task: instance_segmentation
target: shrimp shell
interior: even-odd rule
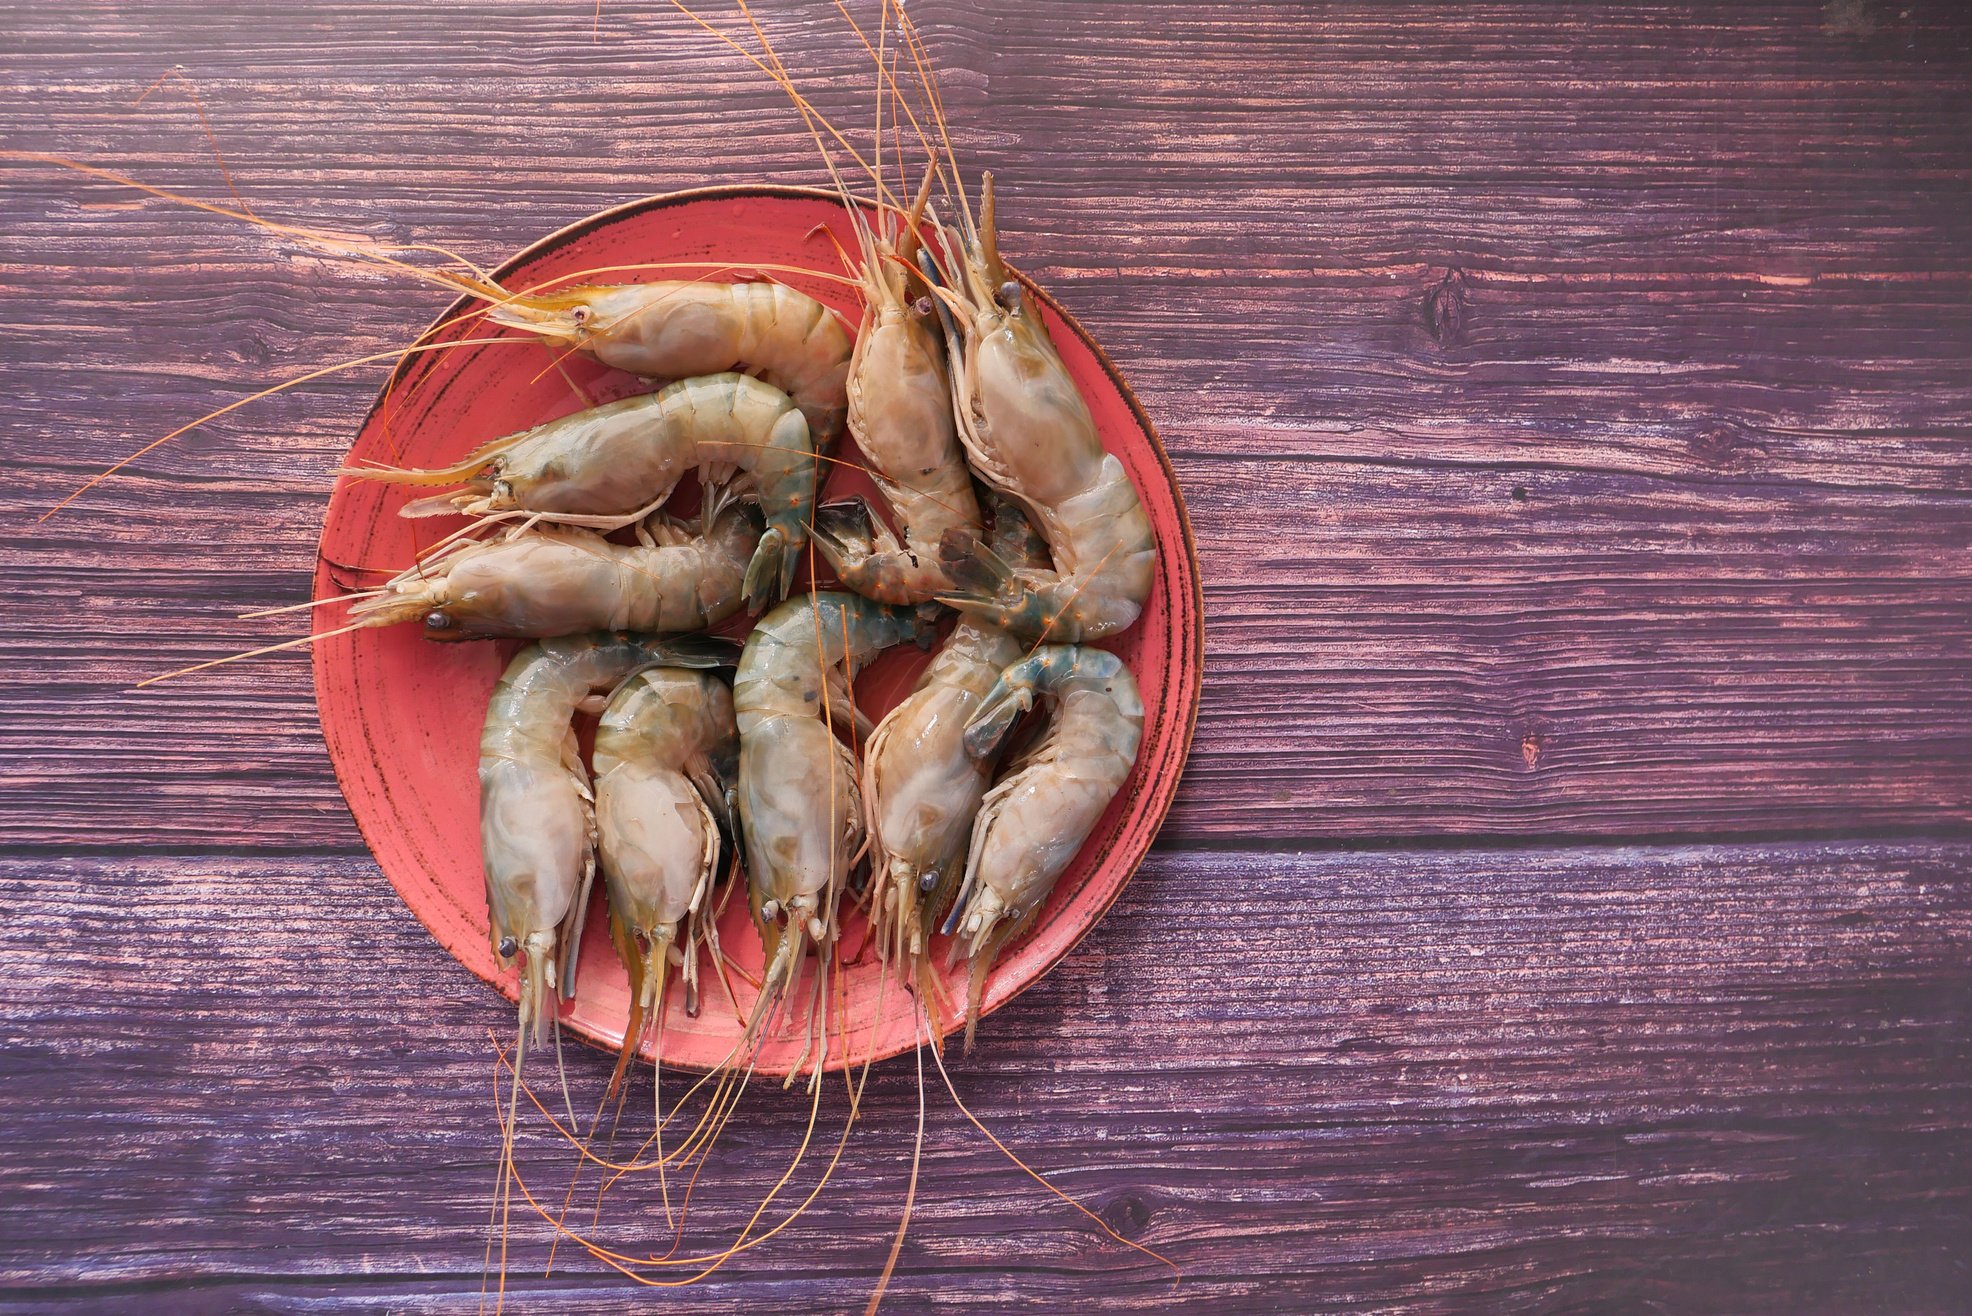
[[[473,542],[430,563],[411,568],[388,583],[387,593],[352,604],[351,617],[375,627],[421,618],[428,638],[445,641],[498,637],[549,637],[603,630],[670,632],[701,630],[725,620],[741,608],[744,575],[762,534],[758,513],[749,508],[731,504],[718,514],[709,533],[695,534],[660,516],[646,524],[647,544],[620,545],[584,530],[548,526],[500,540]]]
[[[956,890],[972,824],[990,783],[997,755],[970,756],[963,740],[965,726],[1006,667],[1022,656],[1024,643],[996,626],[963,615],[912,691],[885,716],[866,746],[862,782],[873,868],[872,926],[880,954],[904,962],[912,977],[932,925]],[[994,500],[994,549],[1004,560],[1021,565],[1045,564],[1046,547],[1018,510],[1003,500]]]
[[[966,312],[962,343],[955,336],[954,402],[961,440],[979,478],[1021,504],[1048,543],[1055,564],[1052,571],[1010,565],[961,535],[948,535],[940,550],[946,568],[963,586],[940,600],[1025,636],[1067,642],[1112,635],[1135,622],[1149,594],[1155,569],[1155,543],[1148,518],[1122,461],[1104,450],[1088,407],[1052,342],[1041,315],[1001,264],[997,251],[992,175],[984,182],[980,244],[965,251],[966,291],[958,304]]]
[[[849,206],[866,250],[860,273],[866,309],[850,366],[848,384],[849,424],[874,480],[903,532],[902,542],[874,517],[867,502],[859,498],[817,509],[815,542],[843,583],[858,593],[890,603],[923,603],[954,588],[940,557],[940,543],[947,534],[979,535],[982,518],[957,432],[943,345],[931,319],[930,300],[907,303],[909,261],[870,231],[859,207]],[[915,247],[907,228],[905,243]]]
[[[675,962],[682,970],[688,1012],[697,1013],[700,943],[719,953],[714,921],[709,915],[710,892],[717,875],[722,833],[732,832],[728,792],[737,772],[738,742],[731,691],[724,681],[708,672],[652,667],[634,675],[613,695],[597,726],[593,754],[598,857],[608,897],[612,940],[631,980],[631,1011],[617,1072],[618,1080],[634,1054],[647,1020],[661,1016],[669,970]]]
[[[824,946],[836,936],[835,910],[863,836],[855,757],[834,731],[857,724],[845,679],[882,650],[905,641],[928,639],[928,627],[918,614],[841,592],[823,592],[786,602],[763,618],[744,646],[732,692],[740,738],[738,801],[754,914],[766,944],[767,964],[753,1028],[792,981],[807,943]]]
[[[1028,926],[1129,775],[1140,747],[1144,710],[1137,683],[1121,660],[1107,651],[1083,646],[1052,645],[1039,648],[1005,670],[965,730],[966,751],[982,757],[1001,746],[1017,721],[1041,697],[1053,706],[1044,732],[987,794],[971,834],[964,888],[948,927],[972,961],[966,1045],[975,1031],[987,973],[1001,949]]]
[[[678,380],[736,370],[755,375],[792,396],[806,417],[818,447],[825,449],[841,434],[847,409],[846,382],[852,350],[849,334],[836,314],[814,299],[785,285],[769,282],[732,283],[661,281],[643,284],[575,287],[545,294],[516,297],[492,306],[487,315],[495,323],[537,334],[552,345],[582,350],[606,365],[646,377]]]

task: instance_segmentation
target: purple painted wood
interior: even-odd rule
[[[1962,1247],[1972,1239],[1972,1040],[1965,949],[1972,936],[1972,847],[1918,843],[1155,856],[1079,954],[983,1025],[980,1048],[953,1076],[978,1114],[1122,1231],[1178,1261],[1184,1282],[1103,1237],[1012,1169],[932,1091],[919,1217],[894,1292],[898,1310],[1100,1300],[1118,1309],[1400,1306],[1939,1309],[1962,1297]],[[0,1160],[0,1277],[32,1294],[87,1300],[144,1292],[191,1303],[301,1301],[311,1292],[386,1306],[476,1295],[495,1136],[487,1029],[507,1027],[506,1012],[414,924],[367,860],[73,859],[0,865],[15,936],[57,971],[0,976],[9,1058],[0,1082],[9,1154]],[[902,1201],[917,1095],[910,1064],[881,1066],[835,1182],[807,1218],[687,1296],[693,1310],[844,1309],[865,1299]],[[790,1157],[807,1100],[756,1084],[707,1174],[693,1245],[727,1239]],[[513,1273],[530,1306],[582,1307],[621,1289],[589,1262],[542,1280],[546,1229],[529,1220],[514,1229]],[[616,1197],[617,1239],[656,1240],[662,1219],[654,1187]],[[533,1119],[522,1165],[558,1196],[569,1166]],[[565,1055],[577,1103],[596,1100],[609,1058],[578,1046]],[[831,1089],[822,1127],[838,1128],[845,1102]]]
[[[1113,354],[1173,450],[1207,578],[1208,687],[1189,779],[1151,865],[1076,957],[990,1022],[956,1078],[982,1115],[1117,1225],[1185,1266],[1181,1288],[1037,1191],[933,1097],[919,1222],[904,1250],[892,1305],[1333,1308],[1963,1309],[1972,1077],[1967,828],[1972,821],[1972,174],[1968,29],[1946,3],[1653,4],[1569,15],[1539,4],[913,4],[941,66],[963,158],[1001,173],[1007,246]],[[312,364],[387,349],[421,328],[445,296],[97,182],[9,162],[0,199],[0,409],[10,478],[0,490],[0,743],[11,787],[0,801],[0,1305],[475,1307],[493,1148],[488,1034],[506,1012],[409,920],[365,856],[328,772],[299,655],[134,693],[142,675],[298,632],[231,614],[304,597],[327,480],[377,382],[355,371],[226,418],[40,526],[31,519],[95,469],[180,421]],[[817,183],[811,147],[771,90],[668,13],[574,4],[155,2],[0,14],[0,140],[102,161],[217,200],[226,192],[178,84],[132,102],[173,64],[194,79],[242,194],[263,214],[391,240],[449,242],[488,262],[608,203],[732,178]],[[895,1223],[917,1105],[911,1069],[882,1068],[837,1183],[807,1218],[679,1299],[710,1310],[853,1308],[865,1301]],[[789,1149],[793,1101],[752,1091],[699,1202],[708,1242],[758,1196]],[[829,4],[765,9],[829,114],[867,113],[857,48]],[[633,1296],[589,1262],[541,1279],[542,1235],[521,1229],[513,1274],[530,1307],[594,1308]],[[570,1081],[592,1095],[602,1060],[575,1050]]]

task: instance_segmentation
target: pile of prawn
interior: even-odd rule
[[[518,1039],[501,1060],[509,1073],[498,1204],[503,1221],[516,1188],[558,1235],[647,1284],[675,1267],[703,1275],[791,1221],[755,1234],[773,1192],[730,1248],[701,1257],[625,1255],[574,1229],[524,1183],[512,1157],[524,1063],[572,997],[595,877],[602,876],[607,936],[630,980],[629,1018],[606,1100],[619,1094],[637,1054],[659,1061],[669,1005],[734,1012],[740,1039],[713,1074],[698,1125],[665,1151],[666,1112],[654,1077],[655,1150],[615,1162],[549,1115],[582,1159],[611,1178],[701,1160],[743,1092],[764,1038],[801,1038],[787,1082],[844,1065],[831,996],[851,922],[915,1012],[941,1074],[943,1037],[961,1020],[970,1050],[995,962],[1034,922],[1135,765],[1145,711],[1132,671],[1100,642],[1137,621],[1157,569],[1152,529],[1125,466],[1108,451],[1033,299],[1000,259],[993,176],[967,191],[949,142],[935,75],[904,9],[885,0],[874,39],[854,28],[877,62],[877,147],[870,162],[799,93],[765,32],[741,4],[759,53],[677,5],[787,90],[829,168],[855,240],[841,255],[863,306],[858,325],[782,282],[657,281],[512,292],[485,276],[386,261],[480,298],[474,317],[663,386],[504,436],[462,436],[460,458],[441,469],[353,466],[339,475],[416,490],[401,514],[455,520],[440,542],[379,586],[349,596],[346,630],[415,624],[431,642],[525,639],[495,686],[483,723],[478,770],[489,941],[499,965],[517,975]],[[913,690],[873,724],[856,702],[855,676],[885,650],[910,644],[932,652]],[[718,914],[741,893],[760,944],[760,975],[738,990]],[[907,120],[925,150],[924,180],[909,200],[884,182],[885,105],[901,174]],[[830,462],[866,469],[881,500],[818,501]],[[837,160],[872,180],[874,201],[854,197]],[[679,516],[679,490],[697,483],[698,510]],[[962,1006],[942,971],[964,966]],[[797,586],[819,575],[818,556],[838,587]],[[582,753],[581,719],[594,718],[593,750]],[[846,433],[861,462],[832,453]]]

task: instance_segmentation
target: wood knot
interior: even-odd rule
[[[1549,741],[1547,730],[1541,725],[1527,725],[1522,728],[1519,743],[1520,755],[1526,771],[1531,772],[1536,771],[1539,767]]]
[[[1128,1238],[1136,1237],[1148,1224],[1152,1214],[1150,1207],[1140,1196],[1127,1191],[1119,1194],[1103,1206],[1100,1215],[1104,1222],[1119,1235]]]
[[[1424,307],[1426,324],[1434,339],[1442,346],[1451,346],[1461,341],[1466,315],[1466,281],[1462,270],[1455,267],[1448,271],[1436,286],[1427,294]]]
[[[1688,448],[1695,462],[1718,469],[1726,469],[1745,465],[1752,457],[1763,452],[1763,447],[1757,438],[1743,426],[1731,421],[1715,421],[1700,428],[1688,441]]]

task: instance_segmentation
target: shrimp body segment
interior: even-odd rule
[[[954,403],[961,438],[978,476],[1025,508],[1051,550],[1055,570],[1013,567],[953,535],[945,541],[946,566],[964,585],[942,601],[1028,637],[1067,642],[1110,636],[1135,622],[1151,590],[1156,550],[1150,523],[1122,461],[1104,450],[1088,408],[1048,334],[1038,307],[1031,306],[1019,284],[1009,278],[997,252],[991,175],[986,176],[981,218],[982,242],[966,252],[962,365],[954,374]]]
[[[577,349],[614,368],[647,377],[676,380],[743,369],[791,395],[807,418],[818,447],[826,449],[842,432],[847,406],[845,385],[852,349],[849,334],[838,317],[818,301],[782,284],[663,281],[643,284],[575,287],[544,294],[519,296],[496,304],[487,313],[495,323],[537,334],[552,345]]]
[[[785,602],[764,618],[746,642],[732,690],[740,739],[738,799],[753,909],[768,950],[761,999],[764,1006],[791,983],[806,945],[825,946],[835,935],[836,906],[864,834],[855,755],[836,735],[857,725],[859,717],[849,696],[848,677],[884,649],[929,635],[918,614],[845,593],[823,592]]]
[[[1003,744],[1018,719],[1041,698],[1052,704],[1052,714],[1041,737],[1025,750],[987,794],[971,834],[964,890],[947,931],[954,931],[972,962],[967,1029],[968,1046],[977,1022],[986,973],[1002,947],[1024,931],[1128,777],[1140,747],[1144,710],[1136,681],[1122,661],[1108,651],[1082,646],[1048,645],[1006,668],[964,731],[967,752],[984,757]]]
[[[767,526],[748,571],[745,587],[748,602],[761,605],[787,591],[813,512],[818,466],[806,419],[782,390],[743,375],[727,373],[682,380],[653,393],[591,408],[488,443],[453,467],[431,470],[359,468],[345,472],[361,478],[408,484],[466,483],[466,492],[439,500],[441,508],[473,515],[524,513],[539,519],[614,528],[643,516],[666,500],[684,475],[695,470],[708,488],[727,485],[737,473],[745,478],[730,490],[759,504]],[[434,509],[427,501],[404,509],[422,515]]]
[[[525,956],[519,1004],[523,1035],[531,1028],[538,1038],[552,1012],[551,997],[573,995],[572,966],[594,870],[594,830],[589,779],[580,758],[572,721],[579,704],[594,693],[611,688],[636,669],[653,664],[707,666],[725,656],[715,643],[698,638],[676,641],[603,634],[541,640],[517,654],[494,687],[480,742],[481,835],[493,950],[503,969]]]
[[[547,525],[509,538],[472,542],[431,562],[411,568],[388,583],[385,593],[352,604],[351,617],[376,626],[421,619],[427,638],[446,641],[499,637],[549,637],[603,630],[675,632],[705,629],[726,619],[742,607],[744,578],[761,536],[761,521],[754,509],[732,503],[718,514],[710,531],[701,534],[659,514],[642,526],[644,543],[621,546],[587,530]]]
[[[636,672],[612,697],[597,726],[593,754],[598,855],[608,897],[612,940],[631,978],[631,1008],[623,1055],[633,1055],[646,1021],[661,1015],[669,971],[680,967],[689,1011],[697,1010],[699,949],[705,943],[718,953],[709,899],[720,865],[722,833],[732,832],[728,793],[737,774],[738,740],[730,688],[718,676],[702,671],[665,667]]]

